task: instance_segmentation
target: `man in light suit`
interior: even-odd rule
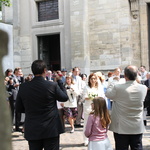
[[[110,130],[114,132],[115,145],[116,149],[117,150],[128,150],[129,145],[130,146],[132,150],[142,150],[142,135],[144,131],[143,114],[143,102],[145,98],[147,91],[147,87],[136,82],[137,74],[138,70],[137,67],[133,66],[127,66],[124,71],[124,75],[125,77],[126,83],[122,84],[115,84],[112,82],[108,88],[106,92],[106,97],[107,97],[113,100],[111,119]]]
[[[65,89],[61,80],[57,80],[57,84],[56,82],[50,82],[46,80],[45,81],[46,73],[46,64],[41,60],[35,60],[32,64],[31,68],[34,75],[34,77],[30,82],[26,82],[20,85],[19,91],[17,96],[16,105],[16,111],[21,113],[25,112],[25,137],[29,144],[29,149],[32,150],[43,150],[59,150],[59,134],[63,133],[64,132],[58,112],[57,105],[57,100],[63,102],[67,101],[68,97]]]

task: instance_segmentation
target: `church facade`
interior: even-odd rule
[[[77,66],[81,68],[81,72],[89,74],[91,72],[99,71],[106,72],[117,67],[123,68],[128,65],[135,65],[139,67],[144,64],[149,70],[150,58],[149,47],[150,27],[150,0],[31,0],[12,0],[12,6],[9,8],[3,8],[3,21],[6,23],[12,24],[13,28],[13,57],[14,67],[21,67],[24,72],[30,73],[30,66],[33,60],[38,59],[42,59],[46,61],[49,69],[54,70],[65,68],[69,70],[73,67]]]

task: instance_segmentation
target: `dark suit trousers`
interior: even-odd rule
[[[29,146],[29,150],[43,150],[44,147],[44,150],[59,150],[59,136],[57,137],[50,138],[38,140],[32,140],[28,141]]]
[[[80,97],[78,95],[77,100],[77,106],[78,114],[76,118],[75,124],[79,125],[80,123],[81,125],[81,120],[83,112],[83,103],[81,103],[83,102],[79,103],[80,101]]]
[[[131,150],[143,150],[142,145],[142,134],[134,134],[136,135],[132,134],[133,135],[127,134],[122,134],[114,133],[115,144],[116,150],[128,150],[130,145]]]
[[[20,112],[16,112],[15,110],[15,130],[18,131],[19,131],[19,127],[21,122],[21,113]],[[16,99],[14,102],[14,105],[16,105]]]
[[[19,127],[21,122],[21,113],[15,112],[15,127],[16,131],[19,131]]]
[[[59,109],[58,110],[58,111],[61,121],[63,127],[65,130],[65,125],[64,116],[64,112],[63,108]]]
[[[14,103],[13,96],[12,94],[9,98],[9,103],[11,112],[12,122],[13,124],[14,114]]]
[[[150,116],[150,103],[149,106],[147,108],[147,115]]]

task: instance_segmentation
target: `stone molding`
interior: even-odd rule
[[[130,1],[131,11],[133,18],[136,19],[138,18],[139,7],[138,0],[128,0]]]

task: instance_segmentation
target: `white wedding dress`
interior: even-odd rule
[[[105,98],[105,96],[103,86],[99,86],[98,88],[91,88],[88,86],[87,85],[83,91],[83,97],[84,99],[89,97],[88,94],[92,94],[90,93],[97,95],[99,96],[97,97],[101,97]],[[84,118],[84,124],[83,133],[84,133],[87,121],[89,115],[92,110],[91,107],[92,99],[90,100],[85,100],[84,107],[83,106]],[[84,136],[84,145],[88,145],[88,138],[85,137],[85,134]]]

